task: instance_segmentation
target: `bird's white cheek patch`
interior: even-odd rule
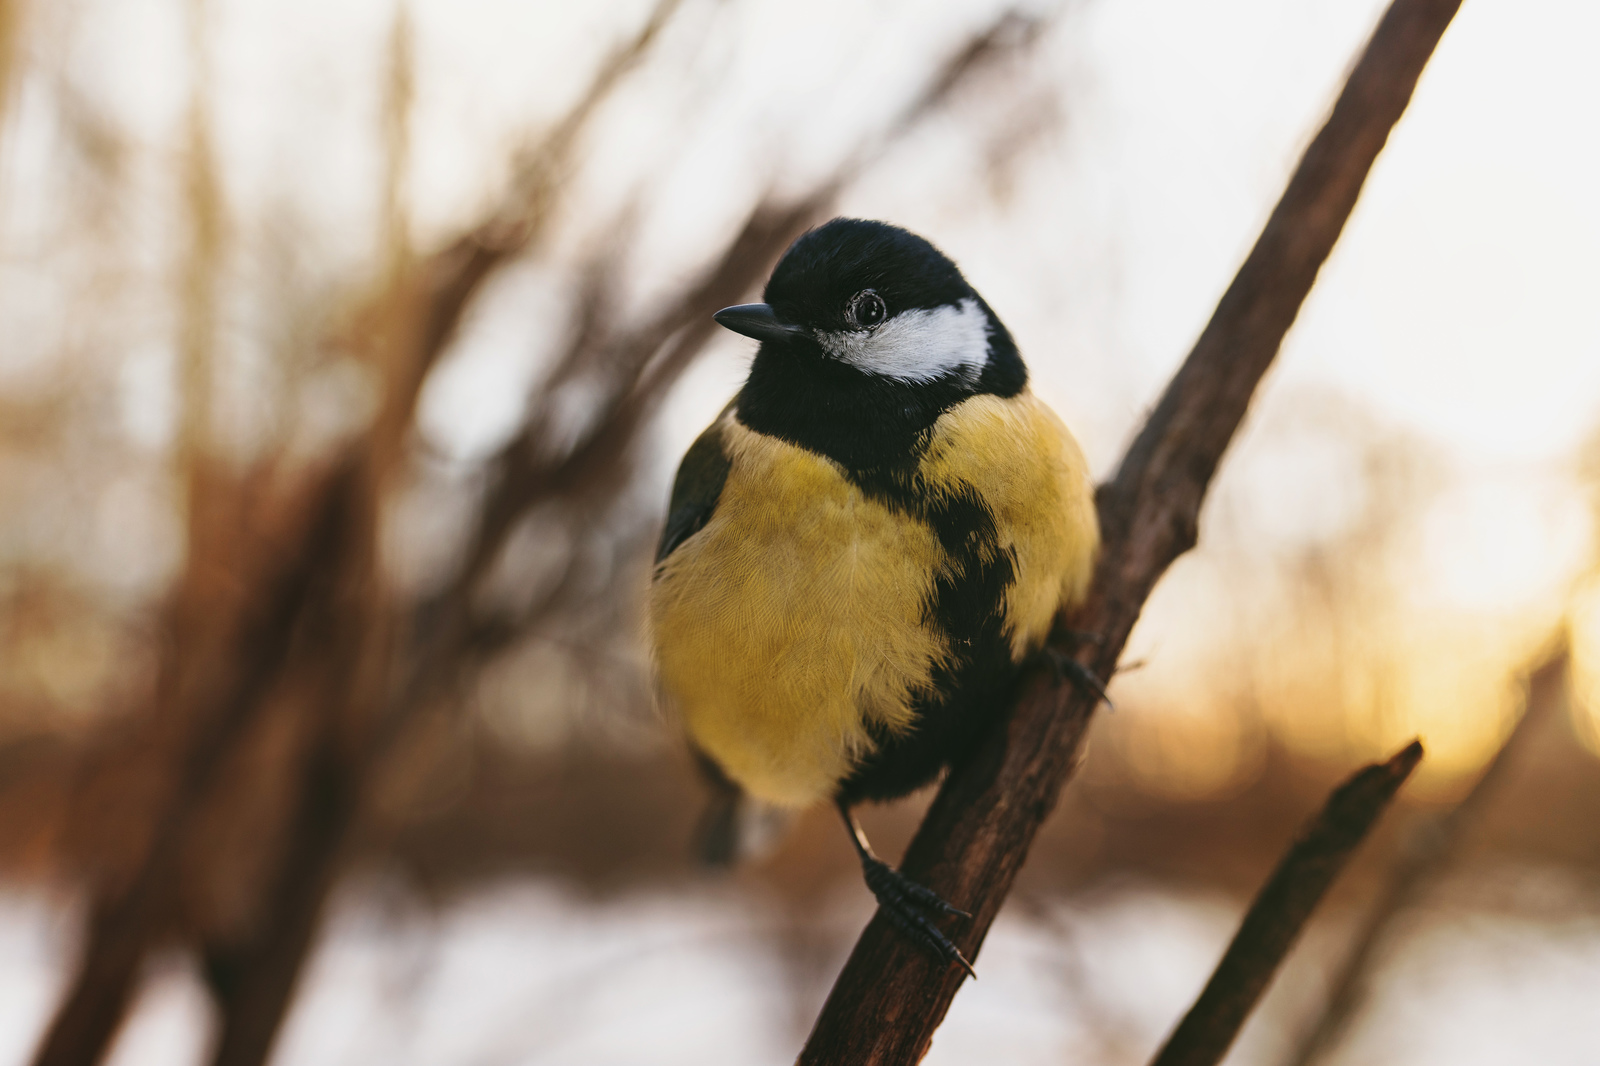
[[[865,372],[911,382],[927,381],[955,372],[972,381],[981,374],[988,355],[988,319],[976,300],[968,299],[957,305],[906,311],[895,315],[872,332],[853,331],[818,334],[819,343],[833,356]]]

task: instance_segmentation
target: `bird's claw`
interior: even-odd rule
[[[1106,704],[1108,709],[1114,711],[1115,705],[1107,693],[1104,685],[1092,670],[1082,664],[1075,658],[1046,645],[1040,652],[1048,662],[1055,683],[1059,685],[1065,680],[1070,680],[1082,689],[1091,693]]]
[[[872,857],[862,857],[864,878],[884,913],[893,924],[913,940],[948,963],[958,964],[971,977],[976,977],[973,967],[956,946],[929,918],[924,911],[971,920],[971,914],[950,904],[928,888],[908,878],[882,861]]]

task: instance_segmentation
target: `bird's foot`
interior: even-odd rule
[[[1108,695],[1104,685],[1094,672],[1073,657],[1046,645],[1040,652],[1051,671],[1057,686],[1066,680],[1070,680],[1080,688],[1092,694],[1105,703],[1109,710],[1115,711],[1115,705]]]
[[[865,881],[888,919],[914,941],[948,963],[959,964],[971,978],[977,977],[970,963],[940,928],[931,921],[928,913],[970,919],[971,914],[950,904],[930,889],[912,880],[875,857],[863,856],[862,863]]]

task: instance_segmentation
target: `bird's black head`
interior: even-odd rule
[[[751,427],[825,454],[853,469],[914,460],[918,442],[942,412],[976,393],[1015,394],[1026,384],[1027,373],[1009,333],[951,260],[923,238],[882,222],[839,218],[801,235],[781,258],[764,291],[765,303],[726,308],[715,316],[726,327],[762,341],[738,405],[739,419]]]
[[[798,238],[779,262],[763,293],[778,319],[825,332],[873,332],[898,315],[917,311],[930,312],[943,308],[957,309],[976,296],[954,263],[923,238],[880,222],[839,218],[813,230]]]

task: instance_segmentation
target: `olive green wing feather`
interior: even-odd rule
[[[700,435],[684,456],[675,477],[666,521],[654,560],[659,564],[687,539],[704,527],[714,513],[731,465],[722,445],[722,428],[727,412],[725,408],[724,414]]]
[[[722,426],[731,406],[699,436],[686,453],[675,476],[667,517],[656,554],[657,565],[671,555],[682,543],[705,526],[715,510],[731,465],[722,447]],[[710,794],[709,801],[695,833],[695,851],[702,864],[725,867],[737,858],[742,790],[724,774],[718,765],[691,742],[689,746]]]

